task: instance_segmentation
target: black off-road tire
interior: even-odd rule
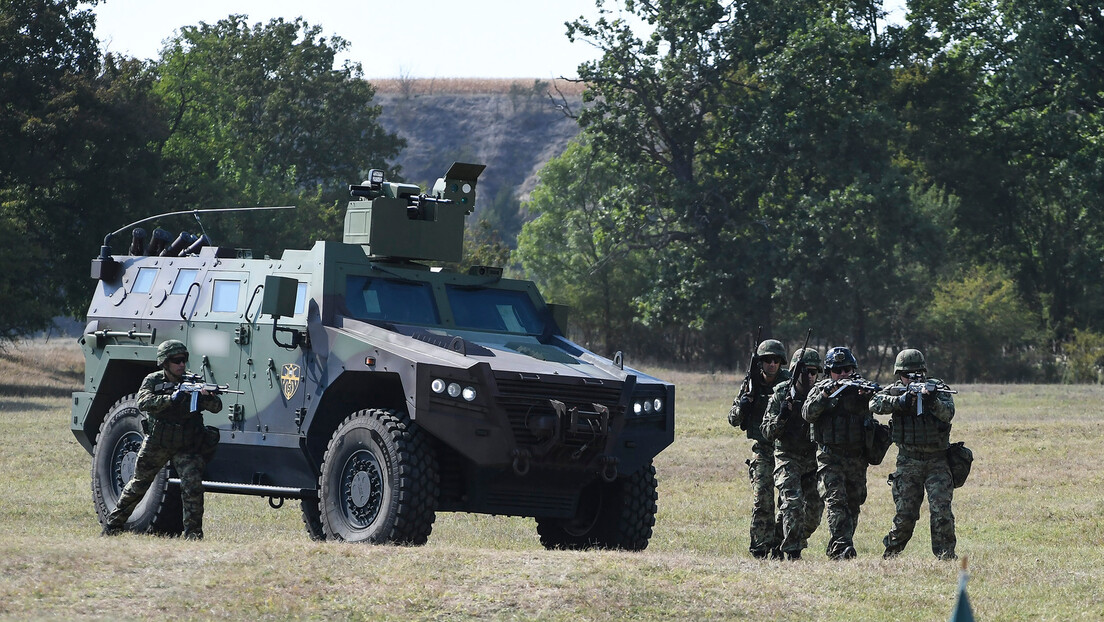
[[[319,506],[322,528],[326,538],[357,542],[421,545],[427,541],[435,518],[439,489],[436,458],[422,430],[403,413],[391,410],[369,409],[351,414],[335,431],[324,455],[319,483]]]
[[[108,515],[117,505],[123,489],[133,473],[138,452],[145,437],[141,424],[142,415],[137,406],[136,394],[132,394],[122,398],[111,407],[100,428],[93,451],[91,471],[91,487],[94,507],[101,525],[105,524]],[[179,487],[168,484],[170,467],[166,466],[160,472],[124,526],[129,531],[175,536],[183,532],[182,504]]]
[[[619,478],[613,482],[596,481],[587,486],[581,494],[575,517],[569,519],[537,517],[536,521],[541,543],[546,549],[583,549],[596,548],[641,551],[647,547],[651,536],[657,510],[657,483],[654,466],[650,463],[628,476]]]
[[[319,503],[319,499],[314,497],[306,497],[300,500],[302,520],[311,540],[316,541],[323,541],[327,538],[322,524]]]

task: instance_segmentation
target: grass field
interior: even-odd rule
[[[660,481],[660,509],[650,547],[642,553],[544,551],[530,519],[440,514],[427,546],[412,548],[311,542],[302,526],[296,501],[274,511],[260,498],[208,494],[204,542],[131,535],[100,539],[89,487],[90,458],[68,431],[69,393],[80,384],[84,365],[72,340],[20,343],[0,354],[0,619],[330,619],[767,620],[947,620],[954,601],[958,566],[931,556],[926,504],[912,544],[900,558],[883,562],[881,540],[891,523],[892,507],[886,476],[891,472],[896,450],[869,473],[870,493],[855,535],[859,559],[836,563],[822,556],[827,537],[824,525],[814,536],[803,561],[757,561],[747,553],[750,490],[743,461],[750,455],[748,444],[724,420],[736,376],[650,370],[677,383],[677,441],[655,461]],[[1104,620],[1104,388],[1097,386],[961,386],[952,440],[965,440],[976,454],[972,477],[955,495],[959,555],[969,555],[971,602],[979,620]]]

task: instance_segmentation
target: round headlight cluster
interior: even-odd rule
[[[431,390],[437,394],[446,394],[452,398],[457,398],[461,397],[466,401],[471,402],[475,400],[477,396],[476,388],[470,386],[462,387],[458,382],[448,382],[438,378],[431,381]]]
[[[647,398],[634,401],[633,406],[633,412],[637,415],[649,415],[662,413],[664,405],[662,399],[658,398]]]

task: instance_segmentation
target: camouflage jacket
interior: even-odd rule
[[[146,376],[137,394],[137,404],[139,409],[151,417],[161,421],[176,423],[184,423],[195,419],[198,423],[202,423],[202,416],[189,412],[190,402],[186,400],[176,405],[172,402],[171,397],[180,381],[164,370],[159,370]],[[200,411],[205,410],[216,413],[222,410],[222,402],[218,395],[201,395],[198,402]]]
[[[797,395],[793,397],[792,402],[788,402],[786,392],[788,383],[779,383],[775,388],[763,416],[761,431],[767,441],[774,442],[776,447],[784,451],[797,452],[815,452],[816,446],[810,439],[809,424],[802,418],[801,414],[806,395]]]

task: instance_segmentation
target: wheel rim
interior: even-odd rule
[[[133,476],[135,471],[138,454],[142,444],[143,438],[141,434],[132,431],[126,433],[118,440],[112,453],[111,472],[111,479],[112,489],[117,499],[121,494],[123,489]]]
[[[373,452],[366,450],[358,450],[347,460],[342,471],[342,488],[343,512],[352,526],[359,529],[365,529],[376,521],[383,503],[383,483],[382,468],[378,458]]]

